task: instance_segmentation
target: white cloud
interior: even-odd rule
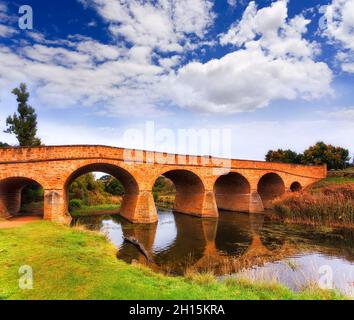
[[[9,25],[9,23],[11,20],[11,19],[8,14],[8,9],[6,4],[2,2],[0,2],[0,22],[1,20],[0,27],[0,38],[5,38],[13,36],[16,32],[17,34],[17,30]]]
[[[15,34],[18,31],[15,28],[8,26],[0,24],[0,37],[6,38],[11,36]]]
[[[354,32],[354,0],[333,0],[330,4],[321,8],[323,15],[320,26],[324,35],[328,38],[331,43],[339,44],[340,54],[340,60],[342,63],[342,69],[347,72],[354,72]]]
[[[169,111],[159,109],[160,102],[164,99],[158,89],[164,78],[171,68],[177,68],[187,50],[193,50],[198,47],[198,41],[202,45],[206,44],[204,36],[214,19],[211,0],[182,0],[177,2],[170,0],[148,1],[137,0],[131,1],[111,0],[107,1],[97,0],[80,0],[87,6],[93,6],[109,24],[109,30],[115,35],[125,38],[130,44],[120,40],[118,45],[114,43],[104,44],[90,38],[79,35],[68,36],[67,39],[47,39],[44,34],[37,32],[30,32],[23,35],[32,40],[35,44],[23,39],[20,48],[0,46],[0,85],[4,91],[10,90],[20,82],[26,81],[32,88],[34,97],[39,104],[51,107],[72,107],[77,105],[94,107],[96,112],[106,115],[132,113],[132,105],[136,115],[147,115],[165,114]],[[170,54],[171,50],[177,53]]]
[[[129,50],[110,46],[91,41],[76,42],[74,49],[41,45],[26,46],[16,52],[0,45],[0,88],[9,91],[20,82],[26,81],[33,89],[33,96],[43,105],[50,107],[92,106],[100,113],[114,114],[131,113],[132,105],[137,110],[137,114],[143,115],[147,113],[156,114],[157,110],[154,104],[157,100],[151,87],[159,80],[159,76],[163,71],[162,67],[156,66],[145,60],[146,52],[133,48]],[[122,57],[116,57],[124,52]]]
[[[205,112],[233,113],[250,111],[267,106],[272,100],[281,99],[287,99],[291,100],[296,98],[311,99],[318,98],[331,92],[330,85],[333,74],[324,62],[316,62],[313,58],[318,52],[318,44],[309,42],[301,36],[307,31],[306,26],[310,22],[300,15],[288,20],[287,7],[287,1],[280,0],[265,8],[258,10],[255,2],[251,2],[245,11],[241,20],[231,26],[230,30],[221,36],[220,40],[221,44],[232,44],[236,46],[235,51],[219,59],[215,59],[205,63],[191,62],[170,76],[166,86],[166,92],[176,104],[192,110]]]
[[[232,46],[232,52],[218,59],[214,59],[205,63],[191,62],[181,68],[186,50],[193,50],[202,45],[214,46],[215,42],[211,41],[205,35],[214,18],[211,1],[203,0],[160,1],[80,0],[87,5],[93,6],[109,24],[111,31],[116,28],[116,33],[135,44],[127,47],[124,42],[104,44],[90,38],[79,35],[70,36],[66,39],[49,40],[41,33],[27,33],[36,43],[32,45],[23,45],[19,48],[0,46],[0,88],[9,91],[20,82],[25,81],[31,86],[36,103],[50,107],[71,107],[79,105],[93,107],[95,112],[108,115],[119,115],[133,112],[142,116],[147,115],[166,114],[169,103],[194,111],[205,112],[232,113],[252,111],[266,106],[276,99],[314,99],[331,92],[332,73],[325,63],[316,61],[316,56],[319,51],[317,44],[304,38],[309,21],[301,15],[288,18],[287,1],[279,0],[259,10],[254,2],[250,2],[241,20],[234,23],[227,32],[220,36],[220,44]]]
[[[337,119],[346,121],[350,121],[354,122],[354,106],[350,106],[352,107],[341,108],[327,114],[329,115],[326,115],[330,118],[332,118],[332,117]]]
[[[343,63],[342,66],[343,71],[351,73],[354,73],[354,62],[350,63]]]
[[[109,29],[114,36],[123,37],[134,45],[148,47],[166,52],[179,52],[183,50],[185,44],[190,36],[194,36],[201,39],[204,35],[214,19],[214,14],[212,10],[212,2],[209,0],[181,0],[177,1],[167,0],[148,1],[138,0],[122,1],[124,0],[80,0],[87,6],[93,6],[98,12],[110,25]]]
[[[227,3],[232,7],[236,7],[237,5],[237,0],[227,0]]]
[[[285,149],[290,149],[301,152],[318,141],[323,141],[335,145],[339,145],[350,150],[350,152],[354,152],[354,143],[352,138],[354,135],[354,126],[349,122],[331,119],[327,120],[321,119],[310,119],[303,121],[262,121],[248,122],[241,124],[237,124],[233,126],[233,157],[245,159],[252,159],[263,160],[267,150],[280,148]]]

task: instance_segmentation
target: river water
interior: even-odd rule
[[[94,216],[78,218],[75,223],[83,225],[92,230],[98,230],[106,235],[118,248],[117,257],[129,263],[136,261],[147,264],[154,270],[172,274],[183,274],[196,271],[201,272],[211,271],[221,278],[228,276],[244,277],[263,281],[276,280],[294,290],[298,290],[315,283],[328,288],[332,287],[350,296],[354,296],[354,230],[342,229],[336,229],[298,225],[287,225],[277,222],[267,220],[266,216],[258,214],[253,215],[230,212],[220,212],[220,219],[202,219],[168,211],[159,211],[159,223],[151,225],[133,225],[118,216]],[[153,261],[149,263],[142,253],[133,245],[123,240],[123,236],[133,236],[143,244]]]

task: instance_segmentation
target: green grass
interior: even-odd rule
[[[81,208],[73,210],[71,213],[73,217],[89,215],[96,214],[105,214],[116,213],[120,210],[120,205],[114,204],[101,204],[103,205],[87,206],[82,206]]]
[[[312,186],[311,189],[314,190],[333,185],[338,185],[350,183],[354,183],[354,178],[352,177],[328,177],[324,179],[319,181]]]
[[[245,281],[226,281],[221,283],[212,278],[209,274],[189,278],[171,277],[156,273],[142,266],[132,266],[115,258],[116,248],[101,235],[86,231],[59,225],[44,221],[38,221],[17,228],[0,230],[0,299],[341,299],[341,296],[332,291],[323,291],[316,289],[309,290],[299,293],[295,293],[277,284],[256,284]],[[22,290],[18,288],[19,275],[18,270],[21,265],[28,265],[33,268],[34,284],[33,290]]]

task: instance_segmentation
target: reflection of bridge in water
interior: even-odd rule
[[[264,215],[240,215],[237,220],[239,227],[235,226],[235,214],[226,214],[221,220],[213,219],[196,219],[180,214],[174,214],[174,218],[177,232],[174,242],[164,251],[154,254],[154,245],[157,229],[157,224],[147,225],[132,225],[128,223],[122,223],[122,229],[124,236],[134,236],[145,248],[150,256],[154,257],[154,263],[148,265],[153,269],[176,273],[183,273],[188,270],[199,271],[212,271],[216,274],[224,274],[238,271],[242,269],[282,259],[287,256],[295,254],[298,250],[295,246],[291,245],[284,239],[278,239],[276,246],[274,239],[263,230]],[[145,257],[132,244],[124,243],[116,256],[130,262],[134,260],[144,264],[148,264]]]

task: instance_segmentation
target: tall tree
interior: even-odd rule
[[[36,137],[37,131],[37,116],[35,112],[34,108],[28,105],[29,94],[27,90],[26,84],[21,83],[19,88],[15,88],[12,92],[17,98],[18,106],[17,112],[13,116],[9,116],[6,121],[7,128],[4,132],[6,133],[15,134],[20,145],[21,146],[37,146],[41,145],[40,139]]]
[[[269,150],[265,157],[266,161],[271,162],[276,162],[293,163],[298,164],[302,162],[302,159],[303,155],[295,152],[289,149],[287,150],[280,149],[276,150]]]
[[[323,143],[325,142],[320,141],[315,144],[304,151],[304,163],[311,164],[322,164],[326,162],[328,169],[342,169],[348,166],[350,158],[348,150],[341,147],[335,146],[328,144]]]

